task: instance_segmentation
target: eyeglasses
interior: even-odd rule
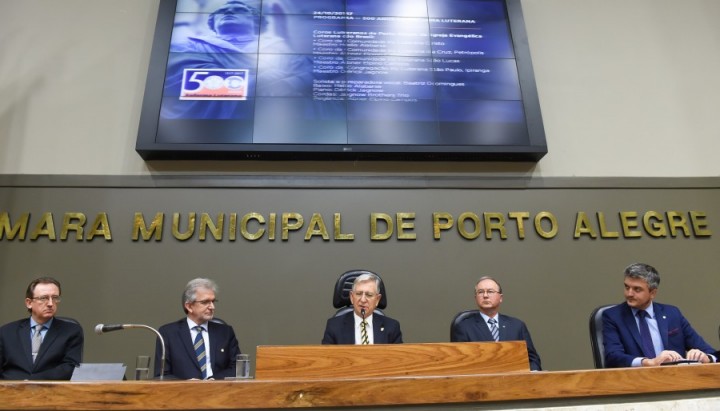
[[[374,298],[378,295],[377,293],[369,292],[358,291],[354,291],[353,294],[357,298],[362,298],[364,294],[364,296],[368,299],[372,299]]]
[[[46,296],[35,297],[31,298],[32,300],[40,302],[43,304],[47,304],[51,299],[53,303],[57,303],[61,302],[61,297],[56,295],[50,296],[46,295]]]
[[[499,291],[490,289],[487,290],[481,289],[475,291],[476,295],[483,295],[487,294],[490,297],[494,296],[495,294],[499,294]]]
[[[213,300],[205,300],[197,301],[193,301],[193,303],[197,303],[203,306],[207,306],[211,304],[216,304],[220,301],[216,299],[211,299]]]

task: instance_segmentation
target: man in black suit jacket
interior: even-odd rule
[[[61,299],[61,287],[59,281],[49,277],[42,277],[31,282],[26,291],[25,303],[31,317],[8,323],[0,328],[0,380],[70,380],[74,370],[81,361],[84,339],[82,327],[78,324],[56,318],[57,306]],[[39,346],[38,351],[34,352],[32,340],[37,331],[37,325],[41,328],[38,338]]]
[[[166,351],[166,361],[163,375],[179,379],[222,379],[235,376],[236,355],[240,353],[239,345],[232,327],[228,325],[213,321],[216,301],[217,286],[211,279],[197,278],[188,283],[183,294],[183,308],[187,316],[181,320],[162,326],[159,330],[165,343]],[[199,332],[205,348],[205,359],[199,360],[193,346]],[[155,377],[160,375],[162,351],[159,339],[156,344]],[[198,332],[197,328],[201,326],[202,330]]]
[[[528,330],[524,322],[516,318],[497,313],[503,300],[502,288],[494,278],[485,276],[479,279],[475,287],[475,299],[480,311],[467,317],[451,328],[451,342],[493,341],[517,341],[524,340],[527,346],[530,369],[534,371],[542,371],[540,358],[535,348]],[[493,325],[488,322],[494,320],[494,326],[497,331],[497,339],[493,336],[492,329]]]
[[[353,306],[353,311],[336,317],[330,318],[327,322],[322,344],[375,344],[402,343],[402,335],[399,322],[383,315],[372,315],[381,298],[380,289],[380,280],[376,275],[368,273],[356,277],[350,295],[350,299]],[[363,320],[365,324],[365,333],[363,333]]]

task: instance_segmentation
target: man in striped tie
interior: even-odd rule
[[[371,273],[364,273],[355,278],[350,295],[350,300],[353,306],[353,311],[331,318],[327,322],[322,344],[355,344],[360,345],[398,343],[402,343],[402,335],[399,322],[381,314],[375,310],[381,298],[379,277]]]
[[[534,346],[528,329],[524,322],[516,318],[498,313],[503,300],[502,287],[493,277],[485,276],[479,279],[474,288],[475,300],[479,310],[451,327],[451,341],[456,342],[491,341],[525,341],[527,346],[530,370],[537,371],[542,370],[540,358]]]
[[[162,326],[159,330],[164,339],[166,350],[165,378],[208,380],[219,379],[235,376],[236,355],[240,353],[239,345],[232,327],[214,318],[218,288],[214,281],[204,278],[195,278],[188,283],[183,294],[183,309],[187,316],[178,321]],[[155,375],[159,377],[161,353],[161,346],[158,340],[156,348]]]

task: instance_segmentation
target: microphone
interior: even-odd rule
[[[160,381],[164,379],[164,371],[166,359],[166,349],[164,340],[161,334],[155,329],[147,325],[141,324],[96,324],[95,331],[99,336],[106,332],[109,332],[123,329],[140,328],[147,329],[155,333],[159,340],[161,345],[161,361],[159,377]]]
[[[106,332],[114,331],[123,329],[128,328],[134,328],[132,324],[107,324],[109,325],[101,324],[97,324],[95,328],[95,330],[96,334],[101,335]]]
[[[366,311],[363,307],[361,310],[361,316],[363,320],[365,319],[366,315]]]

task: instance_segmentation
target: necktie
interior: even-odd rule
[[[361,324],[361,344],[364,345],[368,345],[369,343],[369,339],[367,329],[368,324],[367,322],[363,320]]]
[[[497,322],[496,320],[492,318],[488,320],[489,325],[490,323],[490,328],[493,338],[495,341],[499,341],[499,331],[496,324]]]
[[[194,348],[197,360],[201,370],[202,374],[202,379],[206,379],[207,377],[206,349],[202,333],[203,329],[200,325],[193,328],[198,332],[194,341]]]
[[[38,353],[42,342],[42,337],[41,332],[44,326],[38,323],[35,327],[35,331],[32,337],[31,343],[32,345],[32,357],[34,363]]]
[[[647,312],[643,310],[639,310],[637,314],[639,318],[639,325],[641,340],[643,351],[646,357],[651,358],[655,358],[656,355],[648,324],[646,319],[648,316]]]

